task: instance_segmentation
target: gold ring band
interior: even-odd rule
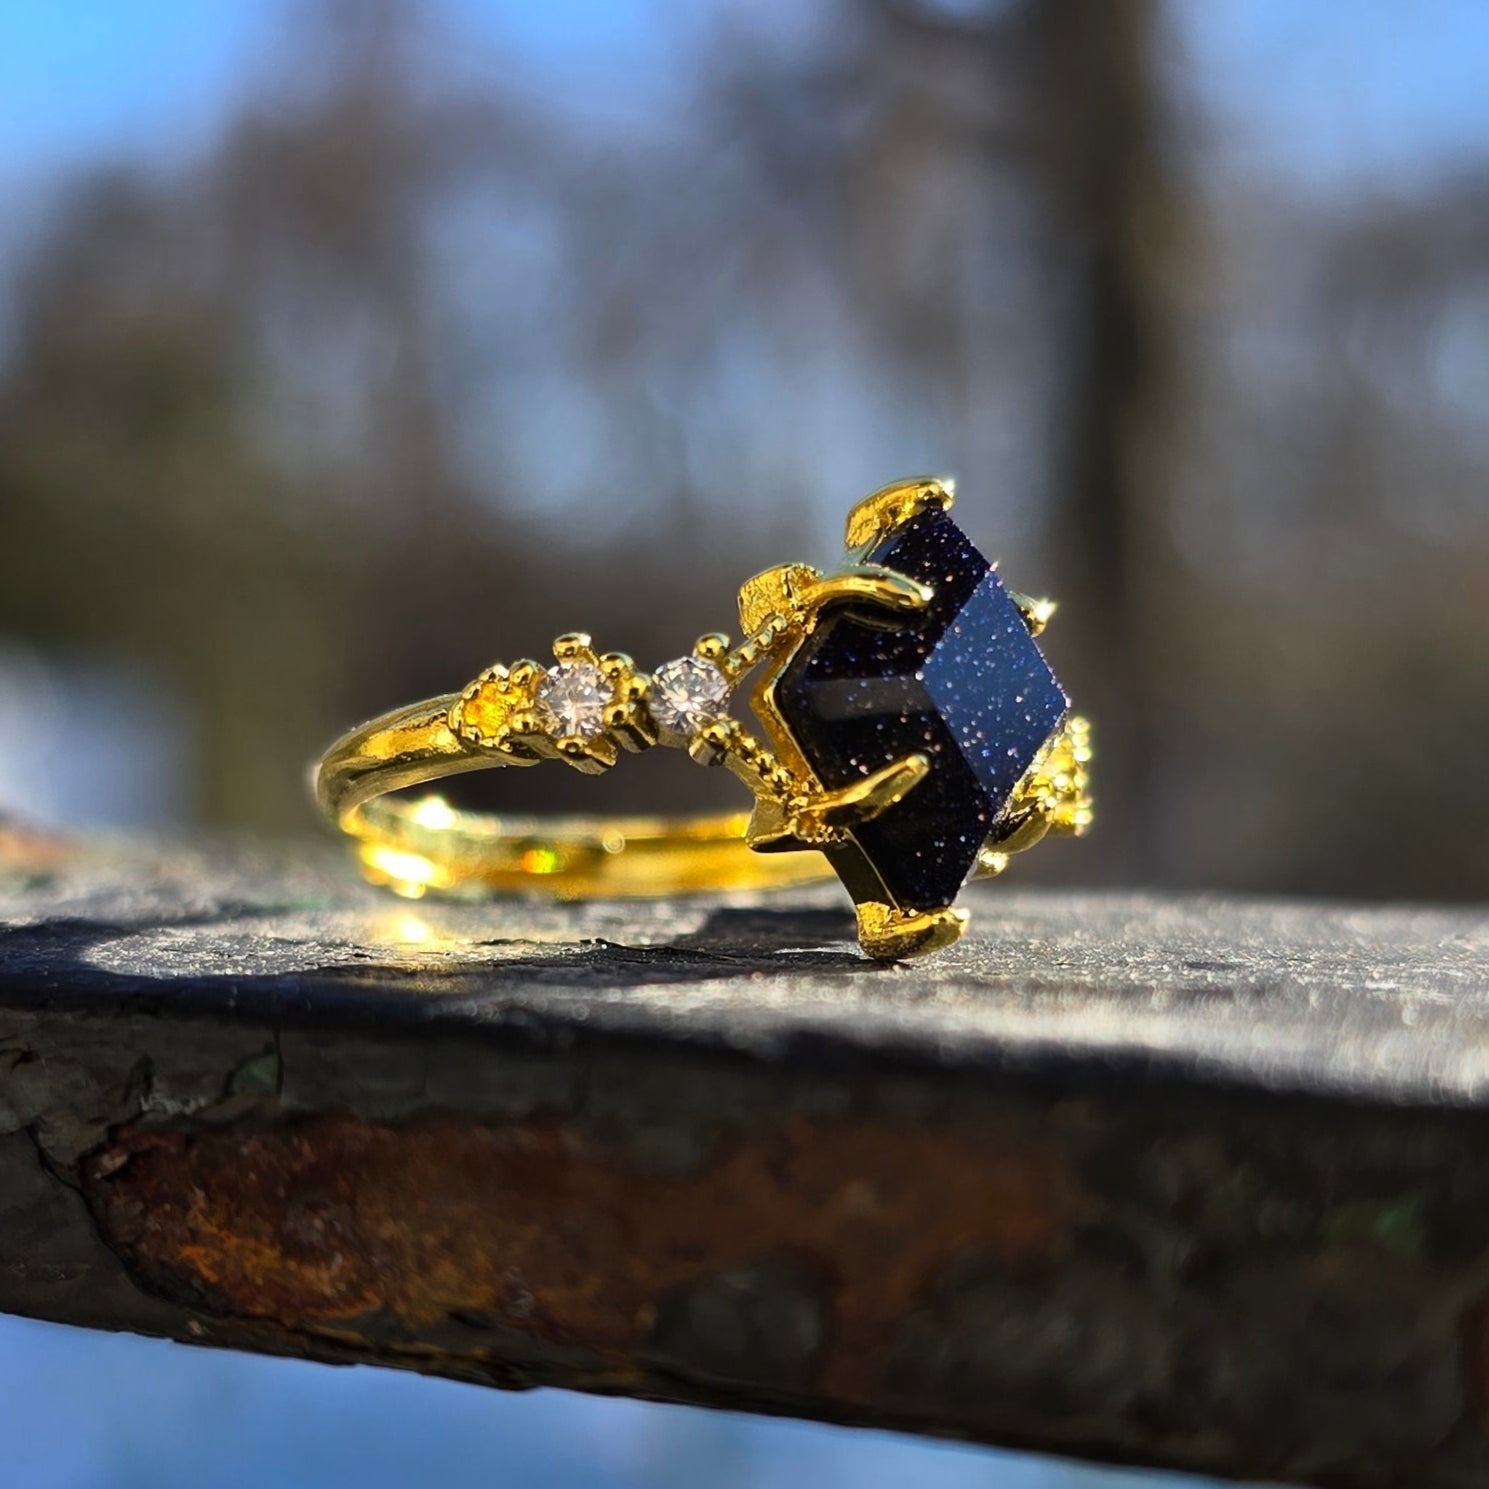
[[[456,773],[495,766],[504,762],[454,732],[448,720],[461,695],[449,695],[391,712],[351,732],[329,750],[314,775],[317,799],[324,816],[356,841],[359,860],[368,878],[404,894],[537,892],[563,899],[658,897],[711,890],[786,887],[832,878],[830,865],[814,855],[763,855],[750,851],[746,840],[749,812],[679,816],[527,816],[460,811],[435,795],[416,800],[387,799],[389,793]]]
[[[788,563],[748,580],[738,596],[744,639],[734,647],[721,632],[702,636],[691,654],[645,674],[623,653],[597,654],[582,632],[557,638],[554,663],[494,664],[461,691],[392,711],[348,733],[325,753],[314,773],[315,798],[326,820],[355,840],[365,875],[404,894],[537,892],[568,899],[783,887],[839,876],[857,904],[860,942],[870,955],[886,960],[935,950],[960,936],[967,916],[951,902],[966,878],[1002,872],[1010,855],[1053,833],[1082,834],[1090,823],[1088,725],[1074,715],[1035,643],[1055,607],[1010,591],[949,517],[951,483],[927,479],[894,484],[861,502],[849,516],[845,563],[833,573]],[[392,793],[465,771],[559,760],[589,774],[610,768],[621,753],[659,744],[682,748],[698,763],[728,766],[755,794],[753,812],[702,816],[494,816],[455,809],[438,796],[387,800]],[[768,737],[760,740],[729,712],[729,696],[752,673],[749,703]]]

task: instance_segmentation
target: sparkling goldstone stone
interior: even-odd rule
[[[774,700],[791,734],[826,788],[841,787],[916,751],[930,758],[931,773],[899,803],[852,831],[853,840],[894,902],[905,908],[927,909],[949,904],[974,866],[979,849],[1020,779],[1064,718],[1068,702],[991,564],[943,511],[924,513],[892,532],[866,559],[926,583],[935,590],[931,605],[895,626],[850,604],[826,614],[774,683]]]
[[[613,700],[613,685],[596,664],[579,661],[564,661],[551,668],[538,685],[535,696],[536,710],[546,732],[556,738],[575,736],[588,738],[599,734],[604,728],[604,710]]]
[[[691,735],[727,714],[730,685],[717,666],[696,656],[673,659],[655,671],[650,699],[651,712],[659,726],[679,734]]]

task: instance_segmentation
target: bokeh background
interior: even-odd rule
[[[738,580],[784,558],[831,559],[847,506],[896,475],[957,473],[959,518],[1017,587],[1064,600],[1046,648],[1098,731],[1101,831],[1079,850],[1052,848],[1017,866],[1022,877],[1378,898],[1489,899],[1489,8],[1470,0],[217,0],[0,0],[0,810],[55,824],[309,833],[304,764],[343,725],[584,628],[651,665],[732,621]],[[0,1320],[0,1419],[19,1485],[271,1482],[278,1484],[1074,1484],[1085,1470],[850,1433],[559,1397],[512,1401],[457,1386],[220,1357]],[[523,774],[524,805],[730,801],[729,783],[638,759],[600,785],[563,772]]]

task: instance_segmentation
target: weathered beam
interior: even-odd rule
[[[938,960],[886,969],[858,957],[850,913],[830,894],[778,908],[748,900],[578,907],[403,904],[361,888],[327,857],[54,844],[0,833],[0,1310],[252,1350],[394,1365],[511,1387],[550,1384],[947,1434],[1106,1459],[1328,1485],[1472,1486],[1489,1481],[1489,915],[1152,898],[989,892],[970,936]]]

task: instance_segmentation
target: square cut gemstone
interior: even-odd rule
[[[979,850],[1016,786],[1063,719],[1069,704],[997,573],[943,510],[924,511],[888,535],[865,559],[923,582],[935,590],[930,606],[906,618],[850,604],[826,613],[774,682],[776,708],[824,787],[835,789],[916,751],[930,757],[930,773],[905,799],[851,833],[892,900],[902,908],[931,909],[951,904],[974,867]]]

